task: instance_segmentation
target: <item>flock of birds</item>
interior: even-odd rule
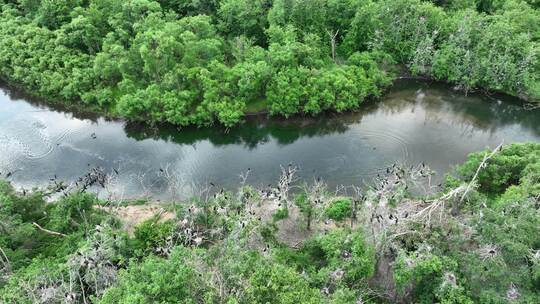
[[[416,168],[413,166],[407,169],[402,166],[395,163],[385,169],[382,173],[378,173],[371,186],[372,189],[380,193],[393,193],[391,198],[392,200],[395,193],[394,189],[402,186],[406,191],[410,187],[406,181],[406,175],[415,174],[421,177],[426,177],[433,173],[423,162]],[[258,191],[262,198],[276,200],[279,204],[284,198],[284,194],[287,190],[297,169],[291,162],[287,167],[282,169],[282,173],[278,185],[274,188],[271,183],[265,188]],[[100,167],[93,167],[85,174],[76,180],[74,189],[84,192],[93,186],[105,187],[108,180],[108,174]],[[60,182],[55,174],[50,180],[52,184],[50,188],[52,188],[57,192],[62,192],[67,195],[68,186],[61,181]],[[0,172],[0,176],[8,179],[12,177],[17,170],[13,170],[5,173]],[[120,175],[119,169],[113,168],[111,174]],[[97,139],[97,134],[94,132],[89,135],[93,139]],[[166,173],[163,168],[158,168],[158,174]],[[224,193],[224,189],[215,193],[214,197]],[[210,186],[215,187],[215,183],[209,182]],[[251,168],[247,168],[247,174],[251,172]],[[377,216],[376,220],[381,220]],[[443,186],[440,183],[438,187]]]

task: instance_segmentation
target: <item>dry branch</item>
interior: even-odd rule
[[[38,228],[40,230],[46,233],[57,236],[66,237],[66,235],[62,233],[53,231],[42,227],[38,224],[35,222],[31,223]]]
[[[490,153],[485,155],[482,161],[478,167],[475,173],[475,174],[467,186],[467,187],[461,197],[460,202],[461,204],[472,187],[475,185],[477,177],[481,170],[487,166],[487,161],[492,158],[495,154],[502,150],[502,147],[503,143],[501,143]]]

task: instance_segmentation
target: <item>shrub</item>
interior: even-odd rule
[[[327,216],[331,219],[338,221],[340,221],[351,215],[352,209],[352,203],[351,199],[347,198],[341,198],[343,199],[338,199],[332,202],[325,212]]]

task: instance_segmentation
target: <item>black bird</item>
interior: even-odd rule
[[[214,187],[216,185],[214,183],[210,182],[210,186]]]
[[[12,175],[12,172],[8,172],[6,175],[7,179],[8,178]]]
[[[113,168],[113,171],[116,172],[114,173],[118,175],[119,174],[118,170]]]
[[[159,170],[160,172],[164,172],[164,171],[161,167]]]

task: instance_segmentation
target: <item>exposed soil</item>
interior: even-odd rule
[[[159,217],[160,222],[176,218],[174,212],[168,211],[161,205],[157,203],[148,203],[150,204],[124,206],[111,208],[105,207],[100,207],[117,216],[121,221],[125,230],[132,236],[135,227],[141,223],[154,217],[155,216]]]

